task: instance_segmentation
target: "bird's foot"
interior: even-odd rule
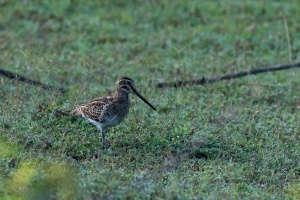
[[[106,141],[104,142],[103,143],[104,149],[106,150],[110,148],[110,143],[109,145]]]

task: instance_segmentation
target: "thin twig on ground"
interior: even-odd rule
[[[63,88],[56,87],[42,83],[38,81],[34,80],[31,79],[16,73],[1,69],[0,70],[0,75],[4,76],[8,78],[23,82],[28,84],[40,87],[44,89],[49,90],[57,91],[61,93],[63,93],[67,92],[67,90]]]
[[[222,80],[226,80],[238,78],[243,77],[248,75],[252,75],[271,71],[276,71],[288,69],[296,68],[300,67],[300,62],[298,63],[284,64],[280,65],[270,66],[259,68],[253,69],[249,71],[244,71],[240,72],[217,77],[207,78],[203,77],[202,79],[185,81],[167,82],[157,84],[158,89],[159,88],[170,87],[178,87],[192,85],[203,85],[205,84],[217,82]]]

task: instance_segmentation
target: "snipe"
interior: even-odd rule
[[[86,103],[76,105],[76,109],[72,113],[81,115],[99,128],[102,134],[103,144],[107,150],[108,146],[105,136],[105,131],[107,128],[115,126],[121,123],[125,118],[129,112],[130,102],[129,94],[134,93],[154,110],[156,110],[142,95],[138,93],[135,87],[135,84],[133,80],[127,77],[123,77],[119,79],[116,92],[113,96],[104,97],[100,97],[92,100]]]

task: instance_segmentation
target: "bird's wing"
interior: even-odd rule
[[[76,106],[77,113],[83,114],[86,117],[91,119],[102,123],[106,123],[107,120],[108,108],[112,99],[110,98],[112,97],[103,97],[105,98],[100,98],[94,99],[86,103],[81,104],[77,105]]]

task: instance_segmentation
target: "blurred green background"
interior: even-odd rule
[[[4,199],[298,199],[300,195],[300,161],[300,125],[299,120],[300,96],[299,69],[268,73],[202,86],[156,89],[157,83],[179,80],[190,80],[223,75],[265,66],[300,61],[300,26],[299,22],[300,10],[298,0],[217,0],[213,1],[153,0],[113,0],[90,1],[74,0],[0,0],[0,69],[5,69],[48,84],[68,89],[67,93],[63,94],[0,77],[0,197]],[[73,109],[75,104],[97,97],[113,94],[117,81],[123,74],[133,79],[137,88],[159,111],[155,112],[134,96],[129,115],[123,123],[106,131],[112,151],[105,151],[99,142],[99,130],[83,119],[65,116],[57,117],[54,111],[58,109]]]

